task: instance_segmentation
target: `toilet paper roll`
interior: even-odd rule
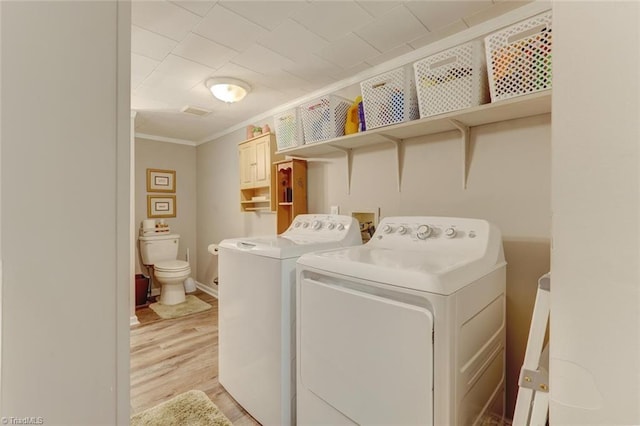
[[[208,250],[212,255],[217,256],[218,254],[218,245],[216,244],[211,244],[208,246]]]
[[[156,219],[147,219],[142,221],[142,228],[145,229],[151,229],[155,228],[156,221],[154,220]]]

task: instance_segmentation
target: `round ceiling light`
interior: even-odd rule
[[[213,96],[222,101],[229,103],[237,102],[243,99],[249,92],[251,88],[247,83],[237,79],[225,77],[209,78],[205,83],[213,95]]]

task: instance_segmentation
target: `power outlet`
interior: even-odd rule
[[[339,214],[339,206],[331,206],[330,209],[330,214],[337,215]]]

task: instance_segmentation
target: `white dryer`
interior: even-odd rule
[[[505,332],[505,262],[499,229],[483,220],[433,217],[390,217],[383,220],[370,241],[362,246],[304,254],[297,261],[297,416],[299,425],[315,424],[458,425],[476,424],[491,412],[504,412]]]
[[[263,425],[295,425],[295,287],[296,261],[300,255],[311,251],[358,245],[362,244],[358,222],[349,216],[308,214],[297,216],[289,228],[278,236],[250,237],[223,240],[219,246],[219,381],[238,403]]]

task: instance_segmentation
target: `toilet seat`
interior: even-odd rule
[[[179,260],[171,260],[167,261],[163,261],[159,262],[154,265],[154,270],[158,272],[180,272],[185,271],[190,269],[190,265],[188,262]]]

